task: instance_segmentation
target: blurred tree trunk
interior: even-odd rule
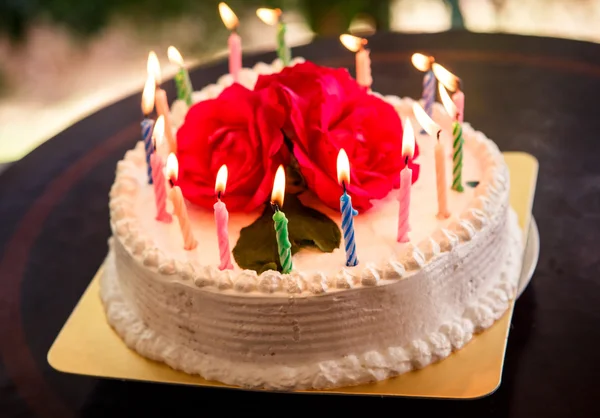
[[[367,15],[373,19],[377,30],[388,30],[390,25],[390,0],[300,0],[300,6],[312,30],[318,34],[324,36],[332,36],[347,32],[349,26],[353,19],[358,15]]]

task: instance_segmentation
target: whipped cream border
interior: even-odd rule
[[[441,228],[415,245],[409,243],[401,254],[392,257],[384,264],[367,263],[352,267],[343,267],[335,276],[328,276],[322,273],[308,275],[300,271],[293,271],[287,275],[271,270],[258,274],[251,270],[219,270],[217,265],[196,266],[188,262],[182,263],[163,253],[141,227],[133,209],[135,199],[140,187],[135,172],[145,165],[145,151],[141,141],[117,163],[116,178],[109,195],[110,222],[113,233],[122,243],[130,254],[148,268],[170,277],[177,275],[181,280],[191,281],[199,288],[214,291],[233,291],[241,293],[257,292],[268,295],[278,293],[316,295],[364,286],[382,285],[385,280],[403,279],[417,272],[441,254],[453,251],[456,247],[469,241],[488,224],[489,219],[505,201],[509,186],[508,170],[498,146],[481,132],[475,130],[467,123],[463,123],[464,142],[475,142],[486,168],[471,204],[446,228]],[[195,94],[195,100],[199,101],[218,96],[223,89],[232,83],[231,76],[225,75],[220,78],[217,84],[211,84]],[[281,69],[281,62],[277,59],[270,65],[260,62],[252,69],[244,68],[241,77],[249,83],[260,74],[267,74]],[[399,114],[412,114],[412,99],[372,93],[392,105]],[[179,125],[188,109],[182,107],[179,101],[172,111],[175,130]],[[291,64],[304,61],[300,57]],[[442,104],[435,103],[441,110]]]
[[[208,380],[216,380],[227,384],[248,388],[275,390],[323,389],[356,385],[382,380],[425,367],[430,364],[442,360],[461,348],[471,340],[474,334],[487,329],[506,312],[515,296],[518,278],[521,270],[522,248],[522,235],[515,213],[510,209],[507,227],[509,231],[508,255],[498,280],[489,291],[475,302],[467,306],[462,317],[442,324],[439,329],[402,347],[389,347],[357,354],[351,354],[338,359],[304,364],[296,367],[237,362],[202,353],[171,341],[147,326],[130,307],[121,291],[115,263],[115,252],[111,249],[104,264],[105,268],[100,280],[100,293],[109,323],[121,337],[129,348],[148,358],[165,363],[171,367],[189,374],[197,374]]]

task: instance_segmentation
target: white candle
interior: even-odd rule
[[[446,165],[446,158],[444,142],[441,137],[443,134],[441,127],[433,121],[416,101],[413,105],[413,112],[415,117],[424,130],[432,137],[436,137],[437,141],[434,148],[436,177],[436,182],[438,205],[438,210],[437,217],[440,219],[445,219],[449,217],[450,213],[448,209],[447,194]]]

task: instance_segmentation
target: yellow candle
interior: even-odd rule
[[[155,52],[151,51],[148,57],[147,69],[148,73],[154,77],[156,83],[155,98],[155,104],[158,117],[159,116],[163,115],[165,126],[165,135],[169,148],[169,152],[176,153],[177,149],[177,145],[175,137],[173,133],[172,125],[170,119],[170,111],[166,91],[160,88],[161,78],[161,73],[159,61]]]
[[[169,192],[169,198],[172,202],[173,206],[173,214],[177,217],[184,243],[184,250],[191,250],[197,247],[197,242],[191,229],[191,225],[182,193],[180,187],[173,183],[177,180],[178,172],[178,162],[175,154],[172,153],[168,156],[166,165],[167,169],[167,175],[172,186],[171,190]]]

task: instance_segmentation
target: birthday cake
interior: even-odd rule
[[[346,70],[326,68],[298,59],[285,68],[280,61],[241,69],[235,83],[229,74],[185,99],[174,102],[168,115],[171,133],[156,133],[153,157],[141,140],[117,165],[116,178],[110,193],[110,224],[113,232],[101,281],[101,295],[109,323],[132,350],[184,372],[241,387],[287,390],[349,386],[386,379],[443,360],[501,317],[514,297],[522,256],[521,232],[509,202],[509,173],[496,144],[466,123],[456,123],[441,104],[435,102],[427,119],[412,99],[378,95],[358,86]],[[455,148],[458,129],[462,129],[460,162]],[[419,120],[428,130],[422,133]]]

